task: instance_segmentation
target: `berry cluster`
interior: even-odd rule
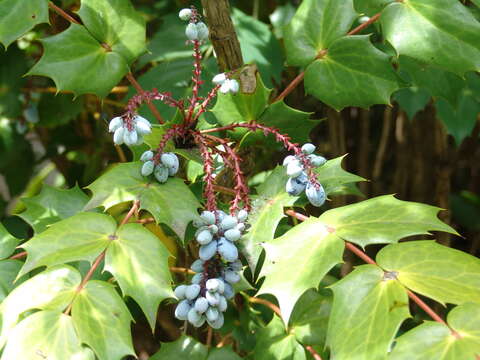
[[[191,269],[196,273],[191,280],[191,285],[180,285],[175,290],[175,295],[181,300],[176,309],[175,316],[181,320],[188,320],[194,327],[201,327],[205,321],[213,328],[220,328],[224,323],[223,313],[227,308],[227,299],[233,298],[234,294],[232,284],[237,283],[241,278],[239,274],[242,268],[242,264],[238,257],[238,250],[234,243],[240,239],[245,228],[244,222],[249,214],[243,208],[235,216],[227,214],[221,210],[209,211],[203,211],[199,221],[195,224],[198,228],[195,237],[200,246],[199,253],[200,258],[192,264]]]
[[[109,124],[109,132],[114,132],[113,140],[116,145],[120,145],[124,143],[129,146],[134,145],[139,145],[143,143],[143,135],[151,133],[151,125],[149,121],[141,116],[136,115],[132,117],[116,117],[111,120]]]
[[[179,18],[185,21],[189,21],[189,24],[187,25],[185,33],[188,39],[192,41],[203,41],[208,39],[209,33],[208,27],[203,22],[199,20],[199,16],[195,8],[190,9],[186,8],[179,11]]]
[[[216,85],[220,85],[220,87],[219,91],[224,94],[229,93],[235,94],[238,93],[239,89],[239,84],[237,80],[233,79],[229,79],[225,73],[220,73],[215,76],[212,80],[212,82]]]
[[[309,178],[305,170],[305,160],[298,156],[289,155],[284,160],[282,165],[286,167],[286,171],[289,178],[286,184],[286,190],[289,195],[294,196],[299,196],[304,190],[307,197],[311,204],[318,207],[324,204],[326,197],[325,191],[321,184],[315,184],[309,180]],[[311,166],[316,167],[322,166],[326,163],[326,159],[324,157],[313,154],[315,147],[313,144],[307,143],[302,146],[301,150],[307,160]]]
[[[173,177],[178,172],[179,168],[179,160],[177,156],[173,153],[164,153],[156,157],[153,151],[148,150],[143,153],[140,160],[144,162],[141,171],[142,176],[148,176],[153,173],[158,182],[163,183],[167,181],[169,176]]]

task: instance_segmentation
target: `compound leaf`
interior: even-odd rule
[[[49,22],[48,17],[48,0],[38,0],[34,1],[28,0],[2,0],[0,3],[0,19],[2,19],[0,23],[0,43],[3,43],[4,47],[6,48],[14,41],[23,35],[31,29],[37,24]]]
[[[389,104],[391,95],[398,87],[398,79],[387,55],[372,45],[368,36],[347,36],[334,41],[329,48],[328,53],[308,66],[305,75],[305,88],[307,92],[338,111],[348,106],[356,106],[367,108],[375,104]]]
[[[386,270],[396,272],[398,280],[407,287],[412,290],[442,303],[460,304],[472,301],[480,302],[480,260],[464,252],[438,244],[433,241],[409,241],[384,247],[377,255],[378,264]]]
[[[408,298],[406,290],[400,283],[393,278],[388,278],[379,267],[372,265],[362,265],[344,278],[331,286],[334,293],[334,300],[328,328],[327,345],[331,350],[331,359],[387,359],[387,354],[396,333],[402,322],[409,317]]]
[[[299,66],[305,66],[311,63],[316,57],[321,50],[329,48],[333,41],[345,35],[348,31],[357,15],[353,7],[353,0],[340,1],[334,0],[304,0],[289,24],[286,28],[284,37],[287,55],[287,60],[290,65]]]
[[[342,262],[344,243],[337,235],[329,233],[327,227],[317,218],[312,217],[294,227],[282,236],[267,243],[263,244],[266,254],[265,261],[260,276],[265,276],[265,280],[260,289],[259,294],[269,293],[275,295],[279,303],[284,323],[288,324],[293,308],[298,299],[306,290],[317,287],[324,276],[334,265]]]
[[[9,338],[1,359],[3,360],[20,359],[37,359],[60,360],[66,359],[85,360],[95,360],[94,354],[90,349],[83,346],[75,331],[71,317],[58,311],[40,311],[28,317],[19,323],[13,330]]]
[[[455,230],[438,219],[437,215],[439,208],[419,203],[402,201],[391,195],[384,195],[354,204],[326,211],[320,216],[319,220],[335,229],[335,234],[345,240],[364,247],[370,244],[393,243],[402,238],[413,235],[430,234],[429,231],[442,231],[457,234]]]
[[[173,297],[173,292],[171,288],[171,277],[168,266],[169,252],[156,236],[139,224],[126,224],[119,229],[114,240],[107,249],[105,263],[105,269],[114,275],[120,286],[124,295],[131,296],[141,307],[153,330],[155,326],[157,308],[162,300],[169,297]]]
[[[23,264],[21,261],[15,260],[8,259],[0,261],[0,304],[4,300],[7,295],[14,289],[14,281],[20,269]]]
[[[149,359],[152,360],[175,360],[181,358],[187,358],[190,360],[206,360],[208,355],[208,351],[207,347],[193,338],[185,335],[183,335],[173,342],[166,343],[162,343],[160,350]]]
[[[19,49],[16,45],[10,47],[7,51],[0,50],[0,116],[5,116],[11,118],[15,118],[21,114],[22,108],[22,103],[19,98],[19,94],[26,80],[22,77],[28,69],[25,53]],[[3,19],[1,15],[2,21],[0,25],[0,35],[2,32],[1,28],[3,24]],[[2,6],[0,1],[0,8]]]
[[[86,206],[86,209],[91,209],[102,205],[106,210],[119,203],[139,199],[141,208],[150,212],[158,223],[163,223],[167,225],[176,232],[180,239],[184,238],[185,230],[189,222],[198,217],[197,210],[201,205],[185,183],[180,178],[169,178],[167,182],[162,184],[148,178],[142,176],[140,172],[141,162],[135,162],[131,163],[125,163],[117,165],[108,171],[87,187],[93,192],[93,197]]]
[[[0,224],[0,259],[3,259],[9,257],[14,251],[17,245],[19,244],[20,240],[11,235],[1,222]]]
[[[397,339],[397,343],[388,359],[391,360],[404,360],[407,356],[409,360],[432,360],[430,359],[443,360],[474,359],[480,352],[480,304],[469,303],[458,306],[451,310],[447,318],[447,324],[461,336],[459,337],[453,335],[450,329],[446,326],[437,322],[427,321],[404,334]]]
[[[45,184],[38,195],[28,198],[21,199],[27,209],[18,215],[33,227],[35,233],[39,233],[45,230],[49,225],[72,216],[81,211],[88,201],[88,196],[82,192],[78,186],[68,189],[58,189]]]
[[[39,75],[52,78],[58,90],[71,90],[77,95],[88,93],[94,93],[104,98],[128,71],[128,64],[125,58],[119,53],[105,49],[88,31],[85,27],[72,23],[69,28],[63,32],[43,40],[44,52],[42,57],[29,72],[28,75]]]
[[[365,181],[365,179],[357,175],[350,173],[346,171],[342,168],[342,162],[346,155],[345,155],[327,161],[324,165],[314,170],[318,174],[318,179],[326,191],[327,195],[334,193],[339,193],[346,190],[346,185],[351,184],[358,182]]]
[[[54,224],[44,231],[22,245],[28,254],[27,259],[19,275],[19,277],[40,266],[51,266],[80,260],[93,261],[109,244],[116,229],[117,224],[111,216],[97,213],[80,213]]]
[[[17,322],[21,314],[28,310],[35,309],[44,309],[62,311],[68,305],[75,295],[75,291],[81,280],[81,275],[77,270],[66,265],[51,268],[36,275],[15,288],[5,299],[0,306],[1,315],[0,348],[10,336],[11,330]]]
[[[369,16],[373,15],[381,11],[387,5],[396,0],[354,0],[354,6],[356,10],[360,13],[365,14]]]
[[[406,55],[430,64],[433,64],[462,76],[467,71],[480,71],[480,24],[469,10],[458,1],[446,0],[409,0],[390,4],[383,10],[381,19],[384,35],[400,55]]]
[[[113,285],[102,281],[94,280],[88,282],[86,286],[78,293],[74,300],[72,308],[72,316],[75,328],[82,343],[85,343],[93,349],[99,360],[117,360],[122,358],[127,355],[136,355],[133,348],[130,327],[132,319],[128,309],[116,291]]]

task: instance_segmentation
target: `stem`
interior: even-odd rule
[[[204,181],[205,181],[204,196],[207,200],[206,209],[210,211],[215,211],[217,208],[214,186],[214,180],[213,173],[214,169],[212,156],[208,148],[208,144],[206,144],[205,140],[202,136],[198,134],[194,134],[194,138],[199,147],[201,155],[203,159],[204,163],[204,174],[205,172]]]
[[[453,329],[431,308],[422,300],[415,294],[406,287],[407,293],[409,298],[413,301],[420,307],[434,320],[448,327],[453,335],[458,338],[461,336]],[[365,253],[361,250],[349,242],[345,241],[346,248],[354,253],[367,263],[378,266],[378,264]],[[287,210],[286,214],[294,217],[302,221],[306,220],[307,216],[297,213],[292,210]],[[333,232],[334,229],[329,228],[329,232]]]
[[[309,345],[308,345],[304,347],[307,349],[305,350],[309,351],[315,360],[322,360],[322,359],[318,353]]]
[[[201,83],[202,85],[201,76],[202,67],[201,65],[202,55],[200,49],[200,40],[194,40],[193,42],[194,46],[194,50],[193,55],[194,59],[194,67],[192,79],[193,84],[192,91],[192,96],[190,100],[190,104],[186,121],[188,124],[192,122],[193,113],[196,106],[199,100],[198,95],[200,88]]]
[[[23,258],[27,256],[27,252],[25,251],[18,253],[14,255],[9,258],[10,259],[14,260],[15,259],[19,259]]]
[[[144,92],[144,91],[140,84],[138,83],[131,72],[128,72],[126,76],[127,80],[129,81],[139,94],[145,93]],[[164,124],[164,120],[160,114],[157,109],[151,102],[147,102],[147,105],[151,111],[154,116],[160,124]]]
[[[285,89],[273,102],[279,101],[283,99],[293,91],[302,81],[305,75],[305,71],[299,72],[299,74]],[[354,35],[367,27],[371,24],[377,21],[380,17],[382,13],[378,13],[373,15],[369,20],[362,24],[358,26],[346,34],[349,35]],[[326,54],[326,50],[324,49],[319,52],[319,53],[315,59],[316,60],[321,57],[322,57]]]
[[[54,2],[49,1],[48,5],[51,10],[52,10],[69,22],[72,23],[79,25],[81,25],[81,23],[74,18],[59,7],[53,3]]]
[[[209,325],[208,327],[207,333],[207,337],[206,344],[207,348],[210,348],[211,346],[213,334],[213,330]]]

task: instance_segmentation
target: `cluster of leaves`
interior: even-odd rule
[[[185,334],[173,342],[163,344],[152,359],[186,358],[211,359],[306,359],[312,356],[333,359],[474,359],[480,352],[480,261],[471,255],[423,239],[398,243],[403,238],[428,234],[432,231],[456,232],[437,218],[438,208],[400,200],[388,195],[325,211],[318,217],[312,215],[299,224],[286,221],[285,208],[305,208],[305,197],[290,197],[284,191],[287,178],[283,168],[277,165],[250,197],[252,204],[248,230],[239,243],[246,267],[234,304],[230,305],[218,344],[233,343],[236,349],[227,346],[211,349]],[[115,165],[88,186],[90,197],[77,187],[65,191],[45,186],[39,195],[23,200],[26,210],[19,215],[32,227],[35,236],[23,243],[1,226],[0,231],[0,335],[1,359],[118,359],[135,354],[130,329],[135,307],[124,299],[130,296],[140,308],[153,331],[156,327],[158,307],[172,312],[173,284],[186,280],[187,268],[179,276],[171,274],[173,265],[190,266],[179,258],[196,254],[191,225],[202,206],[202,161],[197,149],[180,147],[172,141],[166,147],[184,158],[183,179],[175,178],[162,185],[140,176],[141,162],[135,161]],[[459,142],[468,133],[453,120],[479,101],[469,89],[478,86],[480,65],[480,25],[470,11],[456,0],[352,1],[304,0],[282,31],[288,64],[304,68],[305,90],[337,111],[347,106],[367,106],[390,103],[392,93],[403,87],[394,97],[414,114],[422,105],[410,103],[412,89],[426,92],[423,106],[433,95],[449,114],[441,117]],[[82,0],[78,15],[81,21],[70,24],[67,30],[43,40],[44,54],[28,73],[52,78],[58,90],[68,90],[78,95],[90,93],[105,97],[130,70],[137,57],[139,64],[162,62],[140,78],[140,85],[171,91],[177,97],[189,95],[187,88],[177,83],[188,79],[192,62],[172,18],[165,18],[165,31],[160,31],[149,46],[153,53],[140,57],[146,49],[145,21],[127,0]],[[313,124],[309,114],[289,107],[280,99],[270,102],[271,91],[257,74],[252,91],[219,96],[213,109],[198,120],[198,131],[247,122],[276,127],[298,142],[306,141]],[[37,24],[47,22],[49,1],[4,0],[0,2],[0,42],[7,46]],[[342,169],[342,157],[332,159],[315,171],[328,196],[357,193],[355,184],[363,179]],[[410,317],[409,298],[413,292],[453,307],[445,323],[437,318],[409,329],[401,325]],[[246,55],[252,49],[268,59],[264,45],[271,43],[273,34],[259,22],[236,10],[233,15]],[[362,248],[376,244],[386,244],[372,261],[357,268],[339,281],[335,276],[346,247],[361,252],[354,244]],[[157,108],[168,121],[155,126],[144,142],[154,149],[171,126],[181,122],[182,116],[166,106]],[[362,12],[381,23],[377,31],[390,45],[373,43],[371,37],[350,30]],[[239,130],[227,133],[218,130],[218,136],[233,138],[241,150],[258,141],[270,144],[271,138],[262,139],[262,133]],[[281,65],[266,60],[257,65],[267,84],[278,76]],[[7,57],[12,70],[4,77],[19,77],[26,68],[12,60],[10,49]],[[22,105],[19,99],[7,99],[16,107],[0,108],[3,113],[19,111]],[[163,54],[160,48],[165,40],[174,41],[173,50]],[[146,147],[131,147],[136,161]],[[226,173],[223,163],[218,163],[218,180]],[[256,42],[245,37],[259,28]],[[12,164],[19,161],[13,153],[5,160]],[[265,312],[258,303],[269,305],[274,312]],[[163,63],[168,56],[177,59],[172,63]],[[240,70],[251,73],[252,65]],[[432,79],[446,83],[432,85]],[[19,244],[26,254],[15,249]]]

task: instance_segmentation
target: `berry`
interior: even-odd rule
[[[241,235],[240,231],[236,229],[230,229],[225,232],[224,235],[227,240],[234,242],[240,239]]]
[[[158,182],[163,183],[164,183],[168,180],[169,172],[168,174],[168,169],[164,166],[160,164],[156,166],[154,170],[154,175]]]
[[[109,124],[109,132],[113,132],[117,130],[118,128],[123,127],[123,119],[120,117],[116,117],[112,119]]]
[[[304,170],[302,166],[298,160],[294,160],[296,161],[292,161],[287,164],[287,175],[290,177],[296,177],[300,175],[303,171]]]
[[[154,153],[152,151],[148,150],[149,151],[145,151],[141,156],[140,160],[144,162],[148,161],[153,159],[154,155]]]
[[[141,171],[142,176],[148,176],[152,174],[154,170],[155,166],[154,162],[152,161],[148,161],[143,164]]]
[[[191,18],[192,14],[192,10],[188,8],[183,8],[185,9],[180,10],[179,14],[179,18],[184,21],[189,21]]]
[[[286,192],[291,196],[298,196],[304,191],[306,187],[306,183],[305,183],[298,178],[300,177],[297,177],[293,178],[289,178],[286,184]]]
[[[207,26],[203,22],[199,22],[196,24],[198,35],[198,39],[201,40],[207,40],[209,35],[209,31]]]
[[[136,131],[134,130],[131,131],[127,129],[126,130],[124,133],[123,140],[125,144],[130,146],[132,145],[136,145],[138,139],[138,135]]]
[[[298,162],[298,160],[295,156],[291,155],[290,155],[286,157],[285,158],[283,162],[283,166],[286,166],[291,162],[295,160],[297,160]]]
[[[242,209],[238,212],[237,217],[238,221],[240,222],[244,222],[246,220],[248,216],[248,212],[246,210]]]
[[[215,85],[221,85],[227,80],[226,75],[225,73],[222,73],[215,75],[212,81]]]
[[[193,41],[194,40],[198,40],[198,31],[195,23],[189,23],[187,26],[185,33],[188,39]]]
[[[311,164],[315,167],[319,167],[325,164],[327,161],[324,157],[315,155],[311,154],[313,155],[309,155],[309,157]]]
[[[224,284],[223,280],[222,280],[214,278],[212,279],[207,280],[206,285],[207,290],[210,292],[216,292],[223,293],[224,289]]]
[[[230,284],[226,283],[225,282],[225,287],[224,294],[223,294],[226,299],[230,299],[234,297],[234,292],[233,288]]]
[[[201,280],[202,282],[203,276],[203,272],[202,274],[201,272],[196,274],[192,277],[191,282],[193,284],[200,284]]]
[[[217,320],[220,314],[220,312],[214,307],[209,307],[207,311],[206,309],[206,318],[209,323]]]
[[[189,285],[185,291],[185,296],[188,300],[192,300],[196,298],[199,294],[201,289],[199,285],[197,284],[191,284],[193,285]]]
[[[217,241],[213,240],[209,244],[201,246],[199,250],[199,258],[205,261],[210,260],[215,254],[217,250]]]
[[[215,292],[206,292],[205,295],[205,297],[210,305],[214,306],[218,305],[220,301],[220,297],[219,293]]]
[[[194,308],[198,313],[202,314],[207,311],[208,307],[209,309],[209,304],[206,298],[204,297],[198,297],[195,302]]]
[[[228,215],[224,217],[220,224],[220,228],[225,231],[233,228],[238,224],[237,219],[232,216]]]
[[[124,137],[125,128],[121,127],[120,127],[116,129],[114,133],[113,140],[116,145],[120,145],[123,144],[124,140],[123,141]]]
[[[308,155],[313,153],[314,152],[316,148],[313,144],[309,143],[307,143],[303,145],[301,149],[303,153]]]
[[[241,278],[239,274],[233,271],[229,270],[226,270],[224,275],[225,279],[228,283],[233,284],[239,282]]]
[[[203,271],[204,263],[201,259],[196,259],[192,264],[190,268],[195,272],[198,273]]]
[[[222,312],[225,312],[227,308],[227,301],[225,297],[224,296],[220,296],[219,300],[219,304],[217,305],[218,309]]]
[[[314,206],[319,207],[323,205],[326,199],[326,196],[325,191],[321,185],[317,190],[313,184],[309,182],[306,187],[306,195],[310,203]]]
[[[151,126],[150,122],[146,119],[142,117],[137,115],[134,119],[135,126],[137,131],[140,135],[145,135],[151,133]]]
[[[168,168],[171,168],[178,164],[178,159],[176,155],[172,153],[163,153],[161,156],[161,160],[162,164]]]
[[[238,259],[238,251],[235,245],[228,241],[224,238],[221,238],[218,242],[218,251],[221,256],[225,261],[232,262]]]
[[[175,317],[180,320],[187,320],[189,311],[191,310],[191,307],[188,300],[182,300],[177,306],[175,310]]]
[[[209,211],[203,211],[200,216],[203,221],[208,225],[210,225],[215,224],[216,218],[215,220],[215,215],[213,212]]]
[[[179,285],[174,291],[175,296],[179,299],[184,299],[185,297],[185,293],[188,286],[186,285]]]
[[[214,329],[218,329],[222,327],[224,323],[224,317],[222,313],[219,313],[219,314],[218,318],[214,321],[209,321],[208,324]]]
[[[197,236],[196,238],[197,242],[201,245],[205,245],[209,244],[212,240],[213,237],[212,236],[211,232],[208,230],[202,230]]]
[[[195,308],[192,307],[189,311],[187,317],[188,315],[188,321],[193,324],[195,325],[196,324],[200,321],[202,316],[197,312]]]

